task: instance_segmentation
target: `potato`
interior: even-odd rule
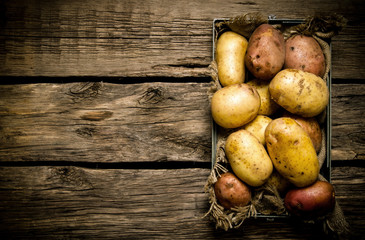
[[[258,139],[261,144],[265,146],[266,145],[265,138],[265,130],[267,126],[272,120],[272,119],[266,116],[262,115],[257,115],[256,118],[244,126],[243,128],[251,133]]]
[[[224,208],[229,209],[236,207],[241,207],[245,206],[250,202],[251,198],[251,191],[249,187],[240,180],[233,174],[229,172],[226,172],[219,177],[217,181],[214,185],[214,189],[216,197],[218,201]]]
[[[232,31],[229,31],[222,34],[217,41],[216,52],[216,59],[218,70],[218,77],[220,82],[222,86],[227,86],[232,84],[243,83],[245,80],[245,76],[244,55],[245,57],[248,42],[247,42],[246,38]]]
[[[311,218],[316,217],[323,216],[332,210],[335,206],[335,192],[333,187],[330,183],[323,181],[316,181],[314,184],[304,188],[299,188],[290,190],[286,195],[284,201],[284,205],[289,212],[294,215],[302,217],[309,217]]]
[[[269,88],[269,81],[262,81],[258,79],[254,79],[246,83],[249,85],[254,86],[258,93],[259,93],[261,102],[260,107],[258,114],[263,115],[269,116],[273,114],[278,110],[280,106],[275,102],[272,100],[270,95]]]
[[[299,125],[294,119],[282,117],[273,120],[267,127],[265,133],[266,144],[269,155],[277,171],[285,178],[298,187],[304,187],[313,183],[317,180],[319,173],[319,163],[316,152],[309,136]]]
[[[284,68],[286,69],[288,68],[297,69],[312,73],[322,78],[326,69],[326,65],[324,54],[319,44],[313,37],[302,35],[295,35],[286,40],[286,51]]]
[[[329,101],[329,91],[327,86],[323,79],[311,73],[310,73],[295,69],[284,69],[277,74],[271,81],[269,85],[269,91],[273,100],[289,112],[305,117],[312,117],[321,113],[326,107]]]
[[[247,130],[241,129],[230,134],[226,140],[225,149],[226,156],[235,175],[248,185],[255,187],[263,185],[271,175],[273,168],[272,162],[269,157],[263,145],[249,132]]]
[[[280,194],[284,195],[289,188],[290,188],[291,184],[288,180],[280,175],[276,169],[274,169],[272,173],[267,182],[267,183],[272,185],[272,186],[276,187],[276,188]]]
[[[255,89],[245,83],[235,84],[224,87],[214,93],[211,102],[211,113],[214,120],[217,124],[225,128],[235,128],[240,127],[254,119],[256,116],[260,107],[260,99],[259,95]]]
[[[262,24],[253,32],[249,40],[247,48],[247,52],[245,56],[245,64],[248,70],[257,78],[264,80],[269,80],[273,78],[282,68],[284,64],[285,56],[285,43],[284,38],[281,32],[269,24]]]
[[[309,118],[305,118],[297,115],[292,114],[288,112],[284,112],[283,117],[288,117],[294,119],[307,133],[311,139],[314,147],[317,153],[320,151],[322,142],[322,134],[319,123],[318,122],[314,117]]]

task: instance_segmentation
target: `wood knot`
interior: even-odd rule
[[[76,129],[76,133],[80,136],[82,137],[89,138],[93,137],[94,133],[98,132],[95,130],[97,129],[86,127],[82,127],[84,128],[80,128]]]
[[[68,93],[67,94],[73,97],[74,102],[75,101],[83,99],[95,97],[100,94],[100,92],[103,86],[103,82],[87,82],[85,83],[81,83],[75,84],[70,88]]]
[[[139,104],[156,104],[164,100],[165,99],[164,94],[163,88],[161,87],[149,87],[142,95],[142,96],[138,101]]]
[[[75,167],[70,167],[64,166],[66,167],[58,167],[53,169],[53,176],[54,176],[60,179],[61,183],[64,185],[69,185],[74,186],[79,188],[80,187],[84,189],[88,189],[93,188],[93,187],[90,181],[88,180],[86,175],[83,170],[80,169]]]

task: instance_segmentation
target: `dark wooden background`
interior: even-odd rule
[[[210,170],[211,144],[211,125],[207,91],[210,85],[208,66],[212,58],[212,22],[214,18],[232,17],[249,12],[260,12],[265,16],[275,14],[277,18],[300,19],[318,13],[327,14],[335,12],[347,18],[348,24],[332,41],[332,182],[335,187],[338,201],[354,233],[353,239],[361,239],[365,233],[365,163],[364,113],[365,107],[365,68],[365,6],[362,0],[317,0],[300,1],[278,0],[244,1],[195,1],[86,0],[30,0],[1,1],[0,11],[0,234],[8,239],[237,239],[325,239],[320,227],[287,220],[268,221],[251,219],[240,229],[227,232],[215,229],[213,224],[203,216],[208,210],[208,200],[203,188]]]

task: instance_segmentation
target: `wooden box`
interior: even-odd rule
[[[330,99],[328,104],[324,115],[325,119],[321,127],[324,131],[325,139],[326,143],[325,145],[326,151],[326,155],[325,160],[320,170],[320,174],[324,177],[331,183],[331,84],[332,80],[331,75],[332,70],[330,69],[326,80],[329,91],[329,97]],[[211,162],[212,170],[216,160],[216,148],[217,144],[218,136],[217,132],[219,127],[212,118],[212,149]],[[270,24],[280,24],[284,26],[292,26],[303,23],[304,20],[275,19],[269,17],[268,22]],[[218,39],[217,32],[217,24],[225,21],[230,20],[225,18],[217,18],[213,20],[213,47],[212,51],[213,60],[215,60],[215,53],[216,39]],[[280,218],[288,218],[288,215],[265,215],[258,212],[257,217],[265,218],[270,221]],[[326,40],[329,46],[331,51],[331,44],[330,40]],[[249,72],[246,68],[246,74]]]

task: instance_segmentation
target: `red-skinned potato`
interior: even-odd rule
[[[319,152],[321,148],[322,138],[322,134],[318,121],[313,117],[309,118],[305,118],[298,115],[292,114],[288,112],[284,112],[283,117],[288,117],[294,119],[308,134],[312,141],[314,147],[317,153]]]
[[[334,208],[335,204],[335,192],[333,187],[330,183],[323,181],[316,181],[315,183],[307,187],[303,188],[296,188],[289,191],[286,195],[284,200],[284,204],[289,213],[301,217],[307,217],[311,218],[316,217],[323,216],[330,212]]]
[[[320,77],[323,77],[326,67],[325,62],[325,58],[322,50],[319,44],[313,37],[301,35],[295,35],[286,40],[286,52],[284,68],[288,68],[297,69],[312,73]]]
[[[252,34],[249,40],[245,57],[245,64],[248,70],[257,78],[264,80],[269,80],[273,78],[282,68],[284,64],[285,58],[285,43],[284,38],[281,32],[269,24],[263,24],[258,27],[255,30]]]
[[[251,198],[251,191],[249,187],[235,176],[233,173],[227,172],[222,174],[214,185],[214,189],[216,197],[218,201],[224,208],[229,209],[236,207],[241,207],[245,206],[250,202]]]

